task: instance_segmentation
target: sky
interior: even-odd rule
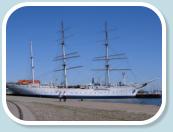
[[[128,58],[127,60],[113,60],[110,62],[111,68],[128,68],[133,69],[126,73],[126,78],[127,82],[138,82],[140,83],[154,79],[159,77],[160,79],[154,84],[156,88],[161,87],[162,67],[162,49],[161,36],[162,29],[160,20],[156,14],[150,9],[143,7],[90,7],[67,7],[23,7],[15,11],[8,20],[7,25],[7,82],[15,81],[23,79],[31,79],[30,47],[29,42],[32,41],[33,46],[35,69],[35,78],[39,80],[43,83],[58,82],[58,83],[62,82],[62,72],[53,72],[57,69],[61,69],[62,63],[53,61],[56,56],[61,55],[60,36],[60,24],[63,20],[65,28],[65,47],[66,53],[77,51],[80,56],[79,58],[75,58],[67,61],[67,67],[81,65],[84,67],[77,69],[67,71],[68,79],[68,84],[87,84],[91,82],[91,78],[94,77],[96,81],[104,82],[105,76],[104,72],[93,71],[92,69],[100,68],[104,68],[104,62],[99,61],[97,62],[93,61],[93,58],[99,56],[103,56],[105,51],[104,42],[104,24],[107,20],[109,33],[109,50],[110,54],[125,53]],[[110,73],[110,82],[115,83],[122,80],[122,71],[114,71]]]

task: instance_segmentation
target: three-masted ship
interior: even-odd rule
[[[66,53],[65,49],[64,32],[64,26],[62,21],[61,26],[61,40],[60,45],[62,50],[62,54],[56,57],[55,60],[57,61],[61,60],[62,62],[62,69],[58,69],[55,71],[63,71],[63,85],[43,85],[37,80],[36,82],[34,75],[34,60],[32,47],[32,43],[30,43],[31,47],[31,58],[30,56],[31,62],[32,80],[20,80],[20,83],[7,83],[7,88],[13,92],[14,93],[19,95],[34,96],[39,96],[56,97],[65,96],[68,98],[118,98],[133,97],[137,94],[139,90],[146,86],[146,85],[151,82],[147,82],[140,84],[135,83],[133,84],[129,84],[122,82],[114,84],[110,84],[110,75],[109,75],[111,71],[122,71],[131,70],[127,68],[119,69],[111,68],[109,63],[111,60],[118,59],[125,59],[126,57],[121,53],[119,54],[109,55],[109,49],[108,32],[107,23],[105,23],[105,29],[104,31],[105,35],[105,39],[104,43],[105,47],[105,54],[104,56],[96,57],[95,60],[98,61],[105,61],[105,67],[101,69],[96,69],[94,70],[101,71],[105,71],[105,83],[103,84],[97,83],[93,83],[89,85],[84,85],[77,87],[69,87],[67,81],[67,71],[73,69],[83,67],[81,66],[67,67],[67,65],[66,61],[71,58],[79,57],[78,52]]]

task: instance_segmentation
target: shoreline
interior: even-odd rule
[[[155,105],[130,104],[120,103],[103,102],[95,101],[85,101],[87,100],[82,101],[73,99],[73,100],[69,99],[65,102],[59,102],[59,99],[43,98],[34,97],[14,96],[9,96],[8,94],[7,99],[7,104],[10,110],[18,119],[19,117],[17,113],[21,113],[16,109],[14,105],[12,106],[9,102],[15,103],[21,110],[23,115],[23,120],[44,121],[138,121],[145,120],[150,118],[154,115],[156,114],[160,107]]]

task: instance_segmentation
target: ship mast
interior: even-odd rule
[[[110,83],[109,76],[109,62],[108,58],[109,52],[108,45],[109,47],[108,39],[108,35],[107,22],[105,22],[105,84],[107,87]]]
[[[32,84],[34,84],[34,80],[35,78],[34,73],[35,75],[34,62],[33,52],[32,45],[32,41],[30,41],[30,53],[31,57],[30,55],[31,62],[31,66],[32,76]]]
[[[93,60],[98,61],[105,61],[105,68],[101,69],[94,69],[97,71],[105,71],[105,86],[109,86],[111,85],[110,82],[110,72],[113,71],[122,71],[131,70],[126,68],[120,69],[110,68],[109,60],[110,61],[116,59],[127,59],[127,56],[126,58],[124,53],[120,53],[111,55],[109,55],[109,42],[108,29],[107,22],[105,22],[105,31],[104,29],[105,37],[104,45],[105,47],[105,55],[103,56],[95,57],[95,59]]]
[[[61,41],[62,51],[63,61],[62,68],[63,66],[64,80],[64,86],[66,89],[67,85],[67,72],[66,69],[67,71],[66,66],[66,58],[65,60],[66,57],[64,43],[65,45],[64,38],[64,26],[62,21],[61,23]]]
[[[82,66],[67,67],[66,60],[67,62],[67,58],[68,59],[79,57],[78,52],[76,52],[66,53],[65,48],[65,33],[63,21],[61,23],[61,29],[60,27],[61,31],[60,29],[61,36],[60,43],[62,51],[62,54],[61,55],[56,57],[54,60],[57,61],[61,60],[63,61],[62,64],[62,69],[58,69],[54,71],[63,71],[63,84],[64,88],[68,88],[68,84],[67,79],[68,81],[67,76],[67,70],[69,70],[82,67]]]

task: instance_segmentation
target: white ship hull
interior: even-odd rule
[[[137,93],[140,88],[144,87],[144,85],[139,85],[141,86],[137,88],[132,86],[113,86],[108,88],[104,86],[89,86],[86,88],[60,88],[53,86],[40,86],[38,87],[30,85],[17,85],[13,84],[11,85],[7,85],[8,89],[9,89],[13,92],[18,95],[33,96],[39,96],[56,97],[65,96],[68,98],[119,98],[128,97],[132,97],[136,96]]]

